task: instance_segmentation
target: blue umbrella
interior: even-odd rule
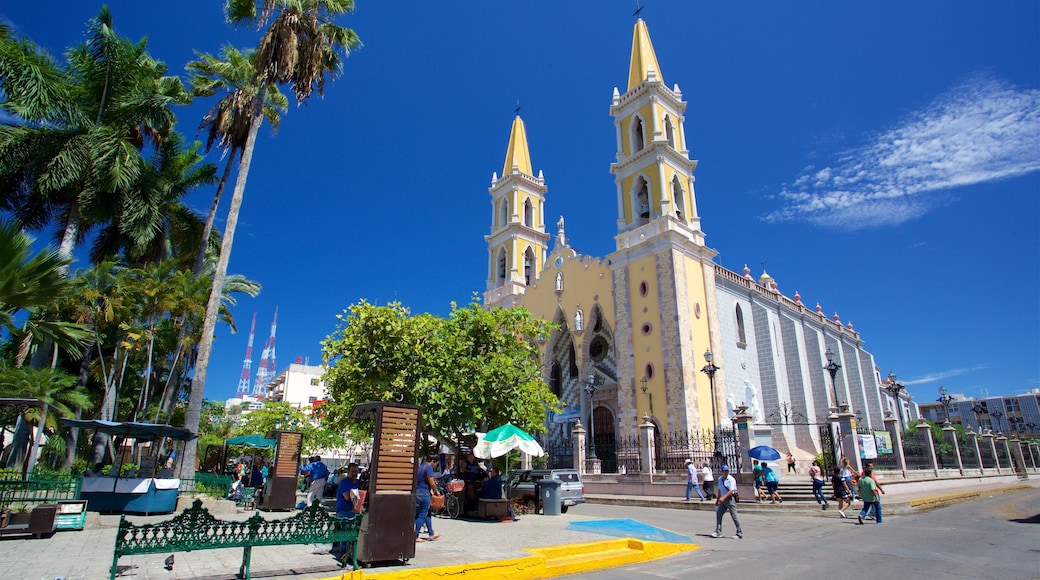
[[[769,446],[758,446],[749,450],[748,454],[751,458],[761,460],[778,460],[781,458],[781,454],[775,449]]]

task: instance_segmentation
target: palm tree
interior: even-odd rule
[[[67,267],[68,261],[60,258],[54,250],[46,249],[33,255],[31,247],[33,239],[22,232],[16,222],[0,220],[0,329],[19,340],[20,344],[15,366],[20,367],[28,354],[31,346],[49,340],[72,354],[79,354],[84,343],[92,337],[89,327],[79,324],[47,319],[43,314],[73,290],[73,286],[63,274],[63,269]],[[21,327],[16,324],[16,316],[20,313],[28,313],[29,317]]]
[[[44,406],[30,408],[19,415],[12,444],[13,451],[9,457],[7,466],[12,467],[22,460],[28,441],[28,425],[35,424],[37,428],[32,450],[29,454],[24,469],[27,473],[32,470],[43,429],[49,424],[56,431],[59,426],[56,418],[74,416],[76,408],[89,409],[91,405],[90,398],[86,390],[79,386],[75,377],[56,369],[10,369],[0,374],[0,396],[9,397],[38,399]]]
[[[128,263],[138,265],[158,263],[171,258],[176,259],[178,267],[191,267],[197,250],[202,222],[180,199],[200,186],[216,183],[216,167],[210,163],[204,163],[198,141],[188,148],[184,147],[184,139],[179,133],[171,132],[158,148],[151,160],[144,165],[138,179],[124,192],[122,200],[115,203],[114,214],[106,226],[101,229],[91,249],[91,260],[95,263],[109,256],[122,254]]]
[[[218,206],[235,161],[244,149],[248,136],[254,100],[257,96],[256,75],[252,63],[255,51],[249,50],[243,52],[227,44],[221,51],[221,59],[206,53],[195,52],[198,60],[188,63],[186,68],[192,73],[189,82],[194,97],[209,97],[223,93],[223,97],[204,117],[199,127],[207,132],[205,151],[209,152],[215,142],[224,150],[227,160],[224,171],[214,196],[201,238],[202,242],[195,263],[196,273],[201,269],[206,256]],[[266,93],[263,114],[276,132],[281,120],[281,113],[287,109],[288,101],[275,84],[268,83]]]
[[[114,33],[111,13],[104,6],[90,22],[87,41],[69,51],[61,64],[29,41],[0,34],[0,88],[5,98],[0,107],[15,117],[0,124],[0,206],[12,210],[27,227],[39,229],[56,220],[62,232],[59,256],[68,259],[89,226],[108,222],[117,211],[112,202],[126,200],[123,195],[140,176],[145,164],[142,152],[147,146],[157,147],[172,130],[176,120],[171,106],[191,102],[179,78],[166,76],[166,65],[149,57],[143,40],[136,44]]]
[[[201,417],[203,395],[216,322],[238,219],[257,135],[263,115],[268,84],[287,84],[296,95],[298,103],[303,103],[315,90],[322,96],[326,77],[334,78],[342,69],[342,58],[361,43],[354,31],[334,24],[335,17],[353,11],[354,0],[236,0],[228,0],[226,6],[228,20],[233,23],[250,22],[261,28],[266,26],[253,61],[259,90],[254,102],[248,134],[243,150],[203,326],[185,420],[185,427],[196,433]],[[182,464],[183,476],[194,471],[196,442],[186,442]]]

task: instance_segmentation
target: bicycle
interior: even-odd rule
[[[447,517],[453,519],[457,518],[461,514],[462,508],[461,501],[456,492],[456,488],[464,482],[457,480],[450,481],[442,480],[437,485],[438,490],[443,494],[445,499],[443,507],[431,515],[442,517]]]

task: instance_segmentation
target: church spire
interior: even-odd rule
[[[644,81],[653,80],[663,82],[663,76],[661,72],[645,21],[640,18],[636,22],[633,34],[628,90],[630,91]]]
[[[518,168],[521,173],[531,175],[532,169],[526,134],[525,126],[521,117],[517,115],[513,122],[503,170],[503,176],[507,175],[512,172],[514,166]]]

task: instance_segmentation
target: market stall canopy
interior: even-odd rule
[[[84,420],[62,419],[62,422],[68,426],[83,429],[95,429],[100,432],[112,435],[118,435],[143,441],[149,441],[157,438],[168,437],[175,440],[186,441],[196,438],[197,435],[182,427],[177,427],[169,425],[132,422],[118,422],[99,420]]]
[[[230,438],[225,441],[228,446],[247,446],[259,448],[271,448],[276,446],[276,441],[273,439],[269,439],[262,435],[258,434],[251,434]]]
[[[518,449],[532,456],[540,456],[544,454],[544,450],[530,434],[510,423],[492,430],[482,436],[478,435],[478,442],[473,451],[474,455],[479,458],[492,458],[502,456],[514,449]]]

